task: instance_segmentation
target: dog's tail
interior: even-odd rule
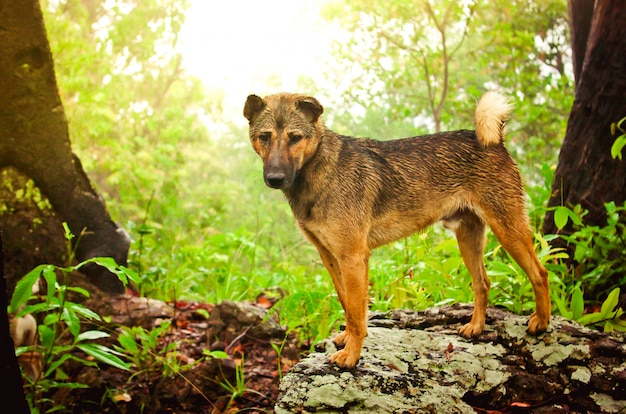
[[[501,142],[506,134],[506,123],[513,108],[507,98],[496,92],[487,92],[478,102],[475,113],[475,125],[476,135],[480,143],[485,146],[495,145]]]

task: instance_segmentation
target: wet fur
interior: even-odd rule
[[[547,273],[535,254],[525,207],[525,194],[518,168],[506,150],[503,141],[506,120],[511,108],[502,96],[488,93],[479,103],[476,112],[476,131],[464,130],[386,141],[342,136],[327,129],[321,121],[323,107],[313,97],[291,94],[279,94],[261,98],[252,94],[246,101],[244,116],[250,121],[250,139],[253,147],[263,160],[265,181],[268,186],[281,189],[289,202],[297,222],[304,234],[316,247],[331,276],[346,315],[346,330],[335,336],[335,343],[344,347],[330,358],[341,367],[352,368],[358,362],[366,329],[368,294],[368,260],[371,249],[415,233],[438,221],[455,232],[462,257],[472,276],[475,301],[475,309],[471,321],[459,330],[464,337],[479,336],[484,329],[489,283],[483,261],[486,223],[490,227],[503,246],[528,274],[535,290],[537,310],[529,319],[528,332],[538,334],[547,330],[550,314]]]

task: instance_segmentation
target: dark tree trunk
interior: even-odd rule
[[[52,56],[50,51],[40,6],[37,0],[0,0],[0,167],[12,166],[32,179],[52,205],[55,212],[76,236],[86,231],[80,239],[76,249],[76,258],[82,260],[97,256],[111,256],[120,264],[126,264],[129,243],[129,239],[125,232],[112,221],[102,200],[93,188],[78,159],[71,150],[67,123],[56,83]],[[109,291],[122,292],[123,288],[115,276],[98,267],[84,268],[97,285]]]
[[[576,90],[575,99],[570,115],[553,183],[548,207],[580,205],[590,212],[583,218],[588,225],[606,225],[606,214],[604,203],[611,201],[622,204],[626,198],[626,163],[612,158],[610,150],[615,138],[611,133],[611,124],[626,116],[626,9],[626,2],[622,0],[602,0],[596,2]],[[588,12],[589,0],[570,0],[570,12],[575,66],[580,65],[587,24],[584,14]],[[544,233],[557,233],[552,212],[548,212],[545,218],[543,228]],[[567,226],[562,232],[572,232]]]
[[[24,395],[22,378],[14,348],[14,344],[10,334],[9,322],[7,310],[8,302],[8,296],[6,279],[4,273],[2,241],[2,234],[0,230],[0,363],[3,381],[3,385],[0,388],[0,401],[2,401],[3,406],[17,414],[25,413],[29,413],[30,411]]]
[[[588,37],[590,32],[595,0],[570,0],[568,3],[568,12],[571,44],[572,48],[572,56],[575,81],[575,85],[578,85],[584,61]]]

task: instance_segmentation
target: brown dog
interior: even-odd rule
[[[346,315],[346,329],[335,337],[334,342],[344,348],[332,355],[331,360],[341,367],[352,368],[358,362],[366,331],[368,300],[368,260],[372,249],[415,233],[440,220],[455,232],[462,257],[472,276],[475,307],[471,321],[461,328],[460,334],[467,338],[480,335],[484,329],[489,283],[483,261],[487,223],[502,245],[529,276],[535,292],[536,310],[529,318],[528,332],[535,335],[546,331],[550,317],[550,303],[547,272],[536,256],[525,207],[525,194],[518,168],[503,145],[505,124],[512,108],[501,95],[489,91],[478,103],[475,114],[475,131],[463,130],[397,140],[383,141],[342,136],[327,129],[321,121],[322,106],[315,98],[293,94],[280,94],[264,97],[249,95],[243,112],[250,125],[249,133],[252,146],[262,159],[264,179],[269,187],[282,190],[303,233],[316,247],[329,272]]]

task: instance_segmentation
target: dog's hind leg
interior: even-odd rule
[[[546,331],[549,324],[551,309],[551,305],[549,293],[548,274],[536,255],[529,225],[525,217],[525,211],[520,210],[516,220],[506,220],[488,219],[489,225],[503,247],[520,266],[528,276],[534,289],[536,305],[536,310],[529,318],[527,332],[533,335],[538,335]]]
[[[487,276],[483,258],[485,243],[485,231],[486,227],[482,220],[475,214],[470,211],[465,211],[456,214],[452,219],[444,220],[444,226],[454,230],[455,232],[462,258],[472,277],[472,286],[474,294],[474,310],[470,322],[463,326],[460,330],[461,335],[468,338],[477,336],[481,334],[484,328],[486,319],[486,311],[490,282]]]

